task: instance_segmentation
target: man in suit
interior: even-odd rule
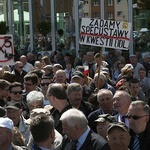
[[[54,142],[55,137],[54,126],[54,121],[51,116],[45,115],[39,115],[32,119],[32,120],[30,124],[30,129],[33,137],[34,143],[32,147],[32,150],[40,150],[51,149],[52,145]]]
[[[128,118],[124,117],[127,115],[128,109],[130,105],[131,101],[130,94],[125,91],[121,90],[117,90],[114,96],[113,97],[113,102],[114,100],[113,104],[115,111],[119,113],[116,115],[115,116],[117,121],[120,122],[124,122],[126,125],[127,126],[129,127],[129,122]]]
[[[140,150],[149,150],[150,148],[150,132],[149,115],[150,109],[148,105],[145,102],[141,101],[135,101],[131,103],[128,110],[129,126],[131,130],[130,135],[131,135],[131,139],[130,146],[129,145],[130,150],[135,150],[135,145],[137,148],[138,146]]]
[[[0,150],[21,150],[26,149],[25,147],[23,148],[19,146],[17,146],[12,143],[12,136],[13,136],[12,132],[14,125],[12,120],[6,117],[7,118],[0,117]]]
[[[110,149],[108,144],[106,140],[101,136],[91,131],[91,130],[88,126],[88,121],[86,118],[86,117],[81,111],[74,108],[69,110],[68,110],[62,114],[61,118],[60,119],[62,122],[63,131],[66,135],[68,137],[64,137],[62,145],[62,149],[65,150],[93,150],[91,149],[98,150],[108,150]]]

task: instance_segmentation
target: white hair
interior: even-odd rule
[[[26,99],[27,99],[27,104],[29,104],[33,102],[38,101],[44,102],[44,97],[43,93],[39,91],[34,90],[30,92],[29,92]]]
[[[69,127],[74,127],[75,125],[79,125],[81,129],[82,128],[83,128],[87,127],[88,123],[88,121],[86,117],[83,113],[83,112],[77,109],[73,108],[74,109],[70,109],[64,112],[61,117],[60,120],[62,121],[66,121]]]

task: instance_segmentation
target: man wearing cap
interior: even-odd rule
[[[47,76],[51,79],[53,79],[54,76],[53,71],[53,66],[51,65],[47,65],[43,67],[43,69],[45,72],[45,76]]]
[[[25,144],[27,144],[29,139],[30,133],[30,131],[28,127],[25,123],[25,120],[23,116],[22,117],[22,113],[21,104],[17,102],[14,102],[10,101],[12,102],[7,102],[6,107],[7,117],[11,119],[13,121],[14,125],[14,126],[18,127],[19,131],[21,132],[25,139]]]
[[[113,122],[116,122],[115,118],[112,116],[108,114],[101,114],[103,115],[99,115],[98,120],[97,118],[94,122],[96,123],[96,127],[97,133],[106,139],[108,125]]]
[[[83,99],[83,100],[88,101],[88,99],[91,95],[92,93],[90,88],[85,84],[84,83],[85,81],[83,73],[79,71],[75,71],[72,75],[71,82],[74,83],[79,83],[83,88],[83,93],[82,91]]]
[[[111,149],[112,150],[129,150],[128,148],[130,141],[130,136],[128,127],[123,123],[115,122],[117,123],[110,123],[107,130],[107,135],[108,143]]]
[[[133,66],[134,70],[132,71],[134,72],[133,77],[137,79],[139,79],[139,77],[138,72],[139,68],[144,68],[144,67],[141,63],[137,62],[137,58],[136,55],[132,54],[133,55],[130,55],[129,59],[130,57],[130,62]]]
[[[14,145],[12,142],[12,132],[14,125],[12,120],[6,117],[7,118],[0,117],[0,150],[22,150],[27,148],[23,147],[25,148],[22,148],[19,146]]]

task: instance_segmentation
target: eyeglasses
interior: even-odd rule
[[[51,83],[41,83],[41,86],[45,86],[46,85],[47,86]]]
[[[30,86],[35,84],[29,83],[24,83],[25,86]]]
[[[12,91],[11,93],[15,94],[13,95],[22,94],[22,91]]]
[[[131,118],[135,120],[137,120],[146,116],[148,115],[139,116],[135,115],[131,116],[132,115],[128,115],[124,117],[127,117],[125,118],[131,119]]]
[[[23,66],[18,67],[21,68],[23,68]]]

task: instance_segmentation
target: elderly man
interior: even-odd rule
[[[89,103],[83,100],[83,95],[82,97],[83,90],[82,86],[80,84],[76,83],[72,83],[68,85],[66,93],[67,93],[67,95],[69,102],[71,106],[71,107],[76,108],[80,110],[84,113],[87,118],[89,114],[95,110],[95,108]]]
[[[90,114],[89,115],[88,117],[89,125],[94,132],[96,132],[96,125],[94,123],[95,120],[99,118],[97,117],[102,114],[107,114],[107,113],[111,115],[115,115],[116,113],[113,108],[113,95],[111,91],[107,89],[101,89],[97,94],[97,100],[99,103],[99,108],[100,109],[96,110]]]
[[[113,104],[115,111],[119,113],[116,115],[116,120],[119,122],[124,122],[129,128],[129,122],[127,118],[125,117],[127,114],[129,106],[130,106],[131,100],[129,93],[126,93],[128,92],[121,90],[123,91],[119,90],[121,91],[118,90],[113,97],[113,102],[114,100]]]
[[[94,122],[96,123],[96,127],[97,133],[103,137],[103,138],[108,139],[106,137],[107,133],[107,129],[110,123],[115,122],[116,122],[116,119],[114,118],[115,117],[108,114],[101,114],[103,115],[99,115],[98,120],[97,118]]]
[[[12,119],[12,120],[14,124],[14,126],[16,126],[23,135],[25,139],[25,144],[27,145],[29,139],[30,133],[30,131],[28,127],[25,123],[25,120],[23,116],[22,115],[22,111],[20,103],[16,102],[9,102],[6,104],[6,108],[7,116],[8,118]]]
[[[23,150],[23,148],[22,148],[19,146],[14,145],[12,142],[12,132],[14,125],[12,120],[6,117],[7,118],[0,117],[0,150]],[[24,150],[25,150],[25,146],[24,149]]]
[[[66,74],[64,70],[57,70],[55,76],[55,83],[62,83],[66,84],[67,83],[67,79]]]
[[[123,123],[115,122],[117,123],[110,123],[107,130],[107,137],[109,145],[111,149],[112,150],[129,150],[128,148],[130,141],[130,136],[128,127]],[[136,150],[135,148],[134,150]]]
[[[75,109],[70,109],[63,113],[60,119],[62,122],[63,131],[66,135],[64,138],[63,144],[62,142],[62,148],[63,146],[64,150],[83,149],[88,149],[93,150],[91,149],[98,150],[109,150],[109,147],[107,141],[101,136],[92,132],[88,126],[88,120],[87,120],[85,115],[79,110]],[[70,140],[70,141],[68,144],[67,141]],[[67,135],[67,139],[66,137]]]
[[[134,149],[137,148],[141,150],[149,150],[150,146],[150,130],[149,117],[150,109],[148,105],[145,102],[141,101],[135,101],[131,103],[128,110],[129,126],[131,130],[130,134],[131,136],[131,140],[129,148],[132,150],[136,150]]]

